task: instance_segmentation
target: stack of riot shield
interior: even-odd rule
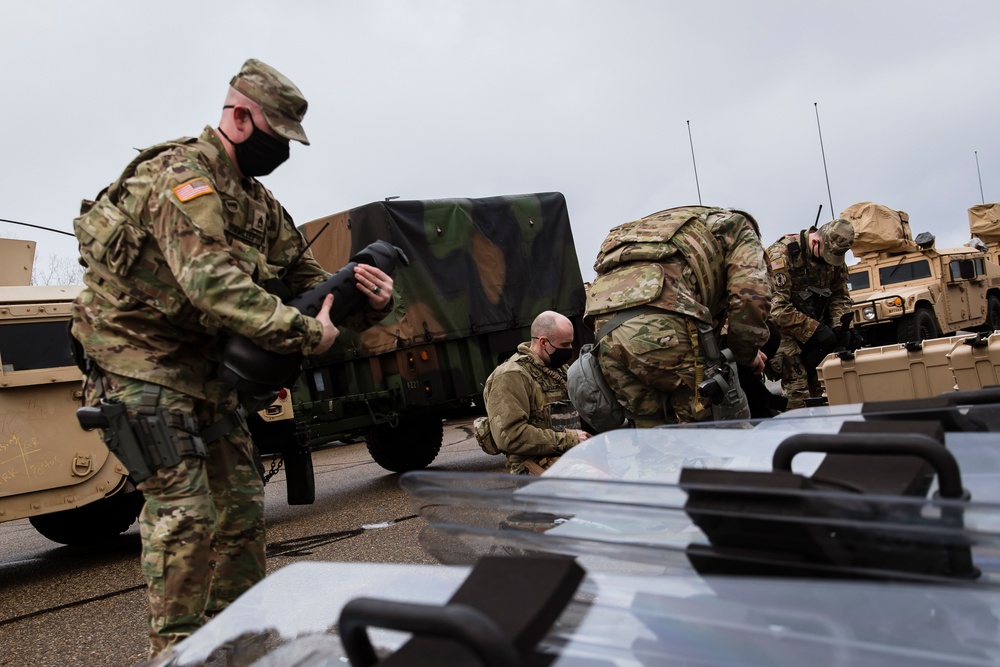
[[[441,566],[311,563],[292,566],[268,578],[174,652],[177,666],[241,637],[267,635],[279,648],[257,665],[300,664],[278,659],[312,652],[332,664],[415,665],[410,641],[447,642],[462,647],[452,664],[651,665],[983,665],[1000,663],[1000,417],[1000,390],[991,389],[924,400],[802,409],[771,420],[614,431],[596,436],[569,451],[541,477],[420,471],[405,474],[400,481],[427,525],[420,539]],[[540,623],[527,644],[505,626],[503,606],[516,618],[519,590]],[[510,643],[491,654],[470,631],[424,621],[460,613],[483,622],[483,642]],[[558,600],[540,608],[532,578],[540,562],[550,570],[546,586]],[[495,591],[475,573],[486,562]],[[571,575],[566,562],[581,566],[585,574]],[[483,584],[471,595],[470,582]],[[355,642],[371,650],[359,654]]]

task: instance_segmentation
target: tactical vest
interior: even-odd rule
[[[832,292],[829,286],[830,269],[824,265],[817,265],[810,271],[809,258],[803,251],[804,234],[800,233],[797,239],[789,241],[786,245],[790,259],[788,270],[790,281],[790,296],[792,304],[796,309],[813,319],[823,321],[827,319],[826,312]]]
[[[170,316],[176,316],[188,301],[178,284],[166,284],[159,277],[162,273],[157,266],[146,258],[143,251],[148,239],[148,231],[121,207],[125,181],[133,177],[141,164],[168,150],[197,143],[196,138],[185,138],[177,141],[157,145],[141,151],[129,164],[118,179],[99,193],[97,201],[84,200],[81,205],[81,215],[74,220],[74,231],[79,243],[80,255],[87,268],[84,278],[85,285],[121,310],[128,310],[140,303],[146,304]]]
[[[691,316],[708,324],[713,323],[713,315],[724,307],[724,248],[706,223],[710,216],[733,215],[729,210],[703,207],[680,207],[663,211],[613,228],[602,244],[594,268],[598,275],[588,292],[586,309],[588,318],[643,305],[649,305]],[[695,294],[690,296],[686,290],[678,289],[676,283],[683,279],[685,265],[694,276]]]

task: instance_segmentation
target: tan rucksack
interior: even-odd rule
[[[498,455],[502,453],[497,446],[491,434],[488,417],[482,416],[475,419],[473,423],[473,431],[476,440],[484,452],[491,455]]]

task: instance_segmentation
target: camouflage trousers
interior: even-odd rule
[[[644,313],[626,321],[601,339],[598,354],[600,368],[609,386],[631,415],[635,427],[644,428],[665,424],[712,420],[712,408],[695,404],[695,357],[687,317],[669,312]]]
[[[823,395],[823,389],[815,373],[810,376],[802,362],[800,345],[791,334],[783,333],[777,352],[773,358],[768,361],[770,373],[780,379],[783,394],[788,400],[787,410],[804,407],[806,399],[812,397],[819,397]]]
[[[179,465],[158,471],[138,485],[146,501],[139,520],[142,545],[141,568],[148,587],[150,653],[152,657],[194,632],[212,615],[222,610],[265,575],[265,537],[262,481],[254,462],[251,437],[245,428],[237,428],[207,445],[208,458],[184,457]],[[238,406],[234,391],[220,382],[211,380],[205,384],[206,400],[196,399],[163,386],[158,405],[172,412],[193,414],[202,430]],[[131,417],[138,410],[145,382],[105,372],[104,397],[124,403]],[[87,403],[94,406],[100,398],[96,389],[88,382]]]
[[[558,454],[553,456],[531,457],[518,457],[515,462],[508,456],[507,469],[510,474],[521,474],[540,475],[559,460]]]

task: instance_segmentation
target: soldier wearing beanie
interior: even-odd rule
[[[274,353],[322,354],[333,344],[339,332],[329,318],[331,296],[314,319],[285,304],[274,292],[298,295],[329,276],[305,249],[305,241],[277,199],[258,180],[288,159],[291,141],[309,145],[302,123],[308,104],[299,89],[276,69],[251,58],[232,79],[217,128],[206,127],[198,138],[182,138],[144,149],[95,201],[85,201],[75,224],[87,285],[74,304],[72,330],[86,374],[84,390],[86,405],[122,405],[133,424],[109,428],[104,437],[120,444],[128,431],[138,444],[131,451],[148,469],[129,465],[132,480],[146,499],[139,519],[142,543],[141,567],[148,586],[151,657],[188,636],[265,575],[263,485],[252,455],[252,443],[235,390],[217,377],[225,339],[239,333]],[[377,268],[359,264],[355,278],[370,308],[349,325],[363,327],[383,317],[392,296],[392,280]]]
[[[851,312],[851,300],[847,287],[848,272],[845,264],[846,254],[853,244],[855,234],[853,226],[847,220],[840,218],[824,224],[821,228],[812,227],[799,233],[785,235],[768,248],[772,285],[771,319],[781,332],[781,342],[776,355],[769,362],[769,376],[780,379],[790,409],[804,407],[806,398],[822,396],[822,391],[816,372],[817,364],[835,348],[837,339],[834,329],[839,326],[841,316]]]

